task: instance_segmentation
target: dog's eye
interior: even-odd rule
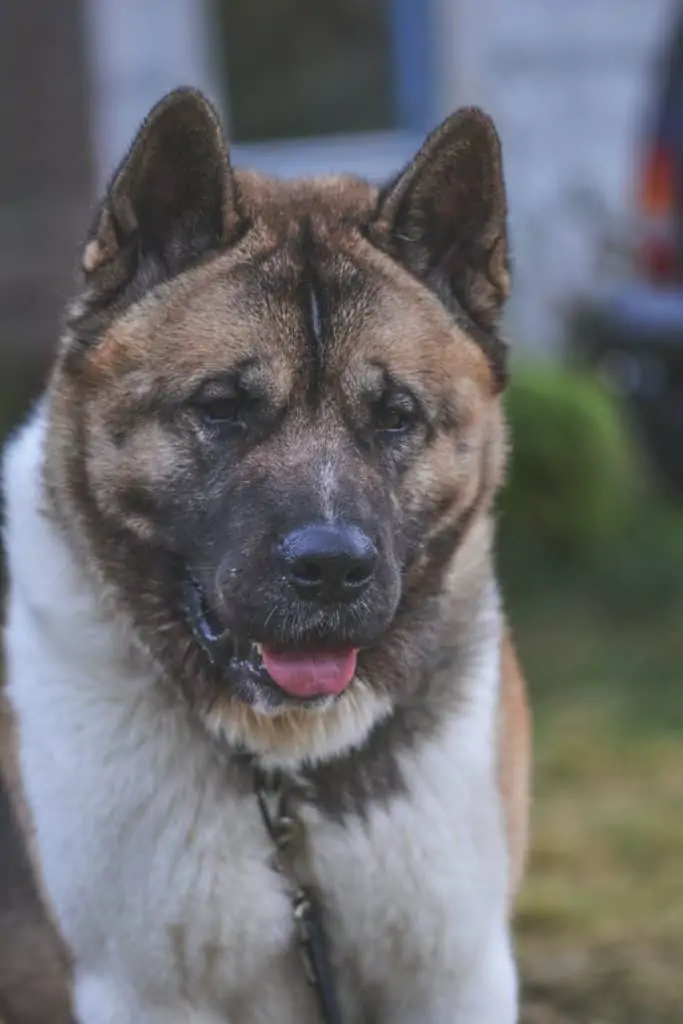
[[[225,397],[203,398],[195,403],[195,407],[200,418],[205,422],[212,425],[231,425],[240,426],[244,424],[243,413],[237,397]]]
[[[408,433],[416,424],[416,413],[414,408],[397,404],[381,403],[373,408],[372,424],[375,431],[394,435]]]

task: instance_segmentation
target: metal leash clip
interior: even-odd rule
[[[299,944],[301,957],[309,984],[316,986],[316,976],[314,964],[311,957],[309,948],[311,939],[309,924],[309,919],[312,907],[309,897],[305,890],[300,889],[293,895],[292,904],[293,915]]]

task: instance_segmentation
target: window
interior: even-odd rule
[[[227,108],[230,112],[230,137],[238,143],[341,133],[385,130],[400,127],[400,105],[394,80],[396,39],[394,9],[397,0],[217,0],[228,81]]]

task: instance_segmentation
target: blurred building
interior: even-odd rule
[[[218,0],[211,8],[207,0],[149,0],[145,6],[129,0],[89,0],[96,19],[100,108],[96,121],[102,165],[117,159],[141,115],[162,89],[182,79],[203,85],[221,102],[237,144],[237,158],[283,175],[346,168],[381,180],[410,155],[424,133],[458,104],[476,102],[488,108],[498,121],[505,145],[517,282],[510,314],[512,334],[525,344],[546,349],[559,339],[564,298],[590,275],[597,235],[626,214],[630,197],[633,156],[651,65],[666,32],[673,0],[327,0]],[[217,12],[218,24],[206,29]]]
[[[331,0],[76,0],[66,4],[0,0],[0,124],[4,140],[0,179],[0,354],[17,345],[43,350],[55,334],[59,304],[68,287],[76,241],[84,229],[95,192],[101,188],[147,110],[166,90],[180,83],[199,85],[218,103],[228,123],[236,160],[284,175],[346,169],[380,180],[395,171],[440,118],[461,103],[479,102],[496,116],[505,146],[516,278],[508,330],[521,344],[551,350],[560,336],[563,300],[590,275],[596,236],[628,210],[635,141],[652,61],[665,33],[673,0]]]
[[[4,382],[0,426],[5,420],[5,405],[32,393],[44,367],[46,347],[53,342],[64,297],[71,285],[71,254],[81,234],[91,194],[92,166],[90,159],[87,62],[82,3],[46,4],[38,0],[0,0],[0,229],[0,382]]]
[[[595,253],[605,235],[619,234],[631,214],[635,175],[638,171],[638,137],[651,102],[652,72],[672,23],[672,11],[680,6],[678,0],[464,0],[462,4],[441,0],[444,7],[471,7],[471,30],[477,55],[466,96],[489,107],[503,135],[513,232],[516,285],[511,306],[512,330],[518,339],[541,350],[556,343],[561,335],[564,302],[576,290],[582,290],[595,272]],[[448,88],[441,101],[448,105]]]

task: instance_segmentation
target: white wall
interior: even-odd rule
[[[202,88],[221,108],[222,88],[218,75],[219,61],[212,42],[211,23],[207,16],[208,0],[87,0],[87,29],[89,40],[92,107],[92,125],[98,181],[98,190],[102,188],[127,149],[142,119],[151,107],[169,90],[181,84]]]
[[[440,80],[439,111],[444,114],[461,103],[477,102],[487,107],[496,118],[503,139],[510,201],[516,275],[514,299],[511,308],[511,330],[521,343],[546,348],[561,334],[561,305],[569,292],[590,283],[593,255],[603,223],[598,210],[622,220],[628,210],[637,153],[637,133],[649,95],[648,73],[653,58],[666,35],[674,0],[433,0],[437,13]]]
[[[552,349],[561,335],[562,305],[570,293],[590,283],[595,249],[606,218],[623,219],[628,210],[636,154],[636,133],[648,95],[648,70],[665,34],[670,13],[678,0],[426,0],[435,15],[434,62],[439,80],[438,115],[444,115],[460,104],[475,102],[487,107],[496,118],[503,139],[511,214],[515,283],[509,329],[520,345]],[[125,151],[142,117],[163,93],[179,83],[196,84],[221,105],[218,70],[206,0],[89,0],[93,93],[93,125],[100,187]],[[359,139],[355,137],[238,148],[237,159],[282,174],[344,169],[380,178],[390,173],[410,155],[420,140],[407,133]]]

